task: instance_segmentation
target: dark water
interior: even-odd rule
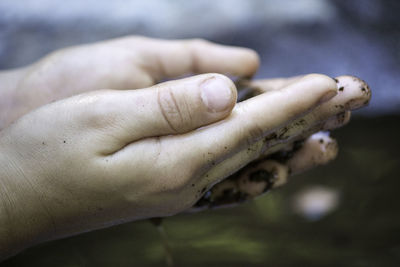
[[[176,266],[400,266],[400,260],[400,133],[399,128],[400,116],[389,116],[372,118],[356,118],[349,125],[333,134],[339,141],[341,146],[339,157],[333,163],[299,176],[293,177],[287,185],[253,201],[236,208],[210,211],[197,214],[181,215],[166,219],[163,224],[167,234]],[[45,244],[28,250],[0,265],[5,266],[62,266],[165,266],[165,257],[161,238],[155,226],[148,221],[143,221],[123,225]],[[337,190],[340,194],[340,203],[334,211],[318,220],[310,221],[292,212],[291,204],[294,194],[309,185],[322,185]]]

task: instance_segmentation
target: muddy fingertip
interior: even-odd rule
[[[288,174],[288,170],[286,166],[274,160],[267,160],[262,162],[242,173],[238,179],[237,183],[239,191],[248,195],[252,197],[255,197],[267,192],[271,189],[282,185],[286,183]]]
[[[347,75],[343,75],[335,78],[339,94],[347,93],[349,91],[354,94],[354,98],[347,103],[346,104],[346,109],[350,109],[354,110],[368,105],[371,98],[371,90],[368,84],[363,80],[355,76]]]

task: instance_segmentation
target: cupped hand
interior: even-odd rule
[[[235,205],[263,194],[273,188],[278,187],[286,183],[288,177],[308,170],[314,167],[328,163],[335,158],[338,152],[338,146],[336,141],[330,137],[328,131],[341,127],[348,123],[351,115],[351,111],[367,105],[371,97],[371,91],[368,85],[362,80],[353,76],[340,76],[335,79],[338,89],[338,94],[328,101],[320,105],[308,113],[303,115],[271,132],[264,140],[250,146],[247,151],[243,151],[235,156],[238,157],[244,156],[252,151],[252,147],[262,144],[267,146],[266,152],[261,155],[258,159],[213,187],[189,210],[193,212],[210,208],[215,208]],[[241,94],[244,99],[257,95],[277,91],[299,81],[303,77],[295,77],[291,78],[284,78],[257,80],[249,82],[241,83],[242,90]]]
[[[337,94],[337,86],[334,80],[326,76],[315,74],[306,76],[280,89],[260,95],[236,104],[236,89],[231,80],[219,74],[205,74],[184,79],[166,82],[145,89],[129,90],[108,90],[89,92],[46,105],[27,114],[0,132],[0,157],[1,187],[0,224],[5,227],[0,228],[0,247],[4,257],[30,245],[44,241],[104,227],[123,222],[146,218],[168,216],[188,209],[212,186],[266,152],[270,149],[270,135],[295,119],[308,113]]]
[[[36,108],[45,104],[81,93],[107,88],[118,89],[134,89],[148,87],[166,79],[177,78],[189,74],[209,73],[213,72],[240,77],[250,77],[258,70],[259,58],[255,51],[245,48],[220,45],[199,39],[183,40],[167,40],[155,39],[137,36],[131,36],[122,38],[62,49],[52,53],[35,63],[23,68],[0,73],[0,92],[3,96],[0,100],[0,129],[4,128],[19,117]]]

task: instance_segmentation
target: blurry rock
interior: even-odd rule
[[[292,204],[293,209],[296,213],[309,220],[313,221],[318,220],[330,213],[336,209],[339,203],[339,193],[334,189],[322,186],[312,186],[304,189],[299,192],[293,197]]]

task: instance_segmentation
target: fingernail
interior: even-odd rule
[[[335,96],[337,95],[337,91],[329,91],[329,92],[325,94],[322,98],[319,99],[318,104],[322,104],[322,103],[326,102],[331,99]]]
[[[226,110],[230,106],[232,102],[232,90],[229,83],[220,78],[212,77],[203,82],[201,85],[201,97],[204,104],[212,111],[216,112],[220,112]]]

